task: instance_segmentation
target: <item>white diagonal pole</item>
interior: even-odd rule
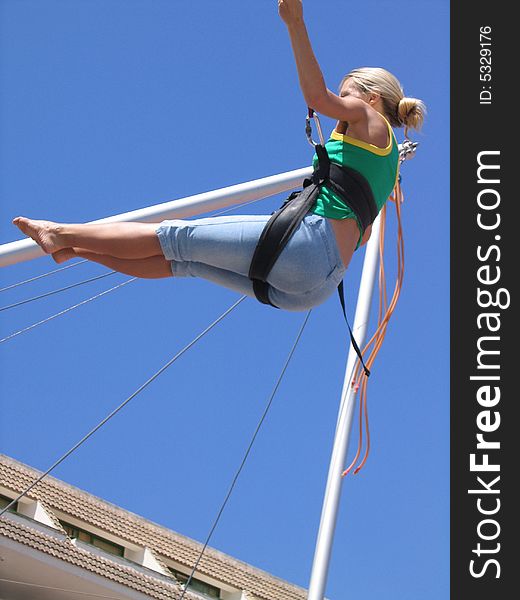
[[[183,218],[246,202],[257,200],[278,194],[301,186],[303,179],[311,175],[312,167],[304,168],[235,185],[171,201],[94,221],[100,223],[131,221],[146,222],[159,222],[164,219]],[[39,246],[29,238],[0,245],[0,266],[6,266],[29,260],[44,255]]]
[[[351,345],[348,356],[336,430],[322,510],[307,598],[309,600],[323,600],[325,591],[343,479],[341,475],[344,471],[355,405],[356,392],[351,385],[354,365],[358,357]],[[380,218],[378,215],[372,226],[372,233],[366,249],[354,321],[352,330],[359,347],[363,347],[368,323],[371,302],[378,262]]]
[[[133,221],[142,222],[159,222],[164,219],[183,218],[246,202],[254,201],[293,189],[301,185],[304,178],[309,177],[312,172],[312,166],[295,170],[195,195],[100,219],[92,222],[96,223],[125,222]],[[28,238],[0,245],[0,267],[14,264],[43,256],[45,252],[33,241]],[[414,153],[416,145],[408,141],[398,145],[401,153]]]

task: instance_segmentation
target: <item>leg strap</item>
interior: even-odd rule
[[[300,224],[307,213],[315,202],[319,194],[319,186],[308,181],[303,191],[291,195],[281,208],[272,215],[263,230],[255,250],[248,275],[253,282],[253,289],[258,300],[265,304],[272,304],[268,298],[268,289],[267,278],[273,266],[289,240]]]

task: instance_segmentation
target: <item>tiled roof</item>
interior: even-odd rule
[[[28,497],[41,502],[49,510],[57,510],[137,546],[150,548],[159,559],[170,560],[183,565],[189,573],[202,548],[202,544],[109,503],[52,477],[47,476],[29,492]],[[253,597],[263,600],[302,600],[307,597],[305,590],[218,551],[207,547],[196,571],[237,589],[245,591]],[[41,473],[34,469],[0,454],[0,484],[16,493],[22,493]],[[70,540],[49,542],[45,545],[40,539],[42,550],[69,561],[77,552],[87,569],[109,576],[116,568],[112,562],[111,570],[97,561],[111,562],[100,557],[87,561],[83,555],[89,553],[73,546]],[[135,570],[131,575],[126,573],[129,569],[125,567],[125,578],[134,585],[144,585],[150,597],[163,599],[163,587],[168,589],[168,599],[172,597],[172,586],[158,581]],[[11,527],[12,523],[1,520],[1,527]],[[34,535],[34,540],[39,540],[42,534]],[[27,542],[31,536],[24,535]]]
[[[59,539],[23,524],[5,519],[0,519],[0,534],[15,541],[65,561],[73,565],[86,569],[91,572],[145,594],[151,598],[159,600],[179,599],[183,589],[174,581],[170,584],[153,577],[144,574],[135,569],[122,565],[78,547],[68,538]],[[198,596],[186,593],[185,598],[191,600],[199,600]]]

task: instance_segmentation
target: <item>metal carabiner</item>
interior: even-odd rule
[[[419,142],[413,142],[407,139],[400,145],[399,152],[399,159],[400,163],[404,162],[404,161],[414,157]]]
[[[309,107],[308,112],[306,118],[306,123],[305,130],[308,141],[310,145],[314,147],[319,144],[313,140],[312,137],[311,119],[314,119],[316,126],[321,145],[324,146],[325,145],[320,122],[319,118],[317,114],[313,109]]]

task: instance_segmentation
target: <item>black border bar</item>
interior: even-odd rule
[[[513,287],[520,273],[520,220],[516,216],[520,207],[520,190],[513,191],[513,181],[520,172],[520,156],[514,145],[519,144],[519,98],[513,90],[518,87],[518,71],[514,64],[519,55],[520,28],[516,28],[510,6],[501,1],[477,1],[451,3],[451,345],[451,598],[455,600],[501,600],[517,595],[515,581],[520,569],[514,558],[518,552],[514,532],[520,483],[520,432],[516,406],[520,400],[519,388],[520,364],[515,360],[520,348]]]

